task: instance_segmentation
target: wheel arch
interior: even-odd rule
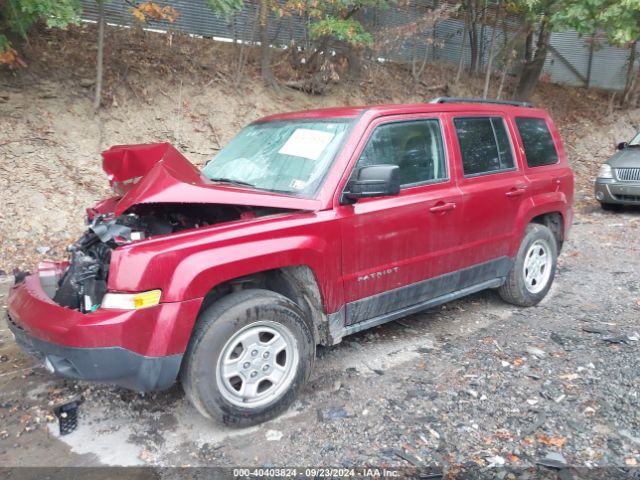
[[[553,233],[558,249],[558,254],[561,251],[565,237],[564,217],[561,211],[551,211],[535,216],[528,223],[537,223],[546,226]]]
[[[316,275],[313,269],[307,265],[301,264],[275,268],[251,273],[226,280],[214,286],[205,294],[198,316],[206,309],[225,296],[236,291],[250,289],[266,289],[280,294],[294,302],[302,311],[314,336],[315,344],[330,344],[328,321],[324,300]]]
[[[534,223],[547,226],[552,232],[556,240],[559,253],[566,237],[567,221],[568,221],[566,213],[567,207],[566,199],[561,192],[555,192],[551,194],[547,194],[542,198],[530,199],[522,204],[518,218],[515,235],[511,246],[510,253],[511,258],[515,256],[524,237],[527,225]]]

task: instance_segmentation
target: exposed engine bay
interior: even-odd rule
[[[69,247],[69,267],[58,281],[53,300],[60,305],[87,313],[94,311],[99,307],[106,292],[112,249],[149,238],[242,219],[249,219],[281,212],[285,210],[272,208],[259,208],[229,205],[175,204],[140,204],[126,214],[116,217],[111,214],[96,215],[90,221],[88,228],[81,238]]]

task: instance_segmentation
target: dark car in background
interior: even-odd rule
[[[617,210],[622,209],[624,205],[640,205],[640,132],[630,141],[617,144],[617,152],[602,165],[595,182],[595,196],[604,210]]]

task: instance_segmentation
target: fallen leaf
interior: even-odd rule
[[[566,437],[551,437],[545,434],[537,434],[537,440],[541,443],[548,446],[553,446],[559,448],[563,448],[566,442]]]
[[[511,433],[506,430],[497,430],[495,434],[496,437],[502,440],[511,440],[513,437]]]
[[[636,466],[637,464],[637,462],[635,458],[631,457],[625,459],[625,464],[631,466]]]

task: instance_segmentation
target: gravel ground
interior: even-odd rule
[[[346,338],[339,346],[320,350],[311,383],[288,412],[280,418],[251,429],[232,430],[200,418],[177,387],[163,393],[144,396],[113,387],[97,386],[54,378],[18,350],[4,327],[0,334],[0,466],[31,465],[91,465],[220,466],[253,465],[355,466],[372,465],[416,469],[439,466],[452,476],[469,474],[482,478],[509,478],[508,469],[523,475],[523,469],[532,469],[533,478],[557,472],[536,464],[558,462],[596,478],[624,478],[638,472],[628,469],[640,463],[640,401],[638,387],[640,324],[640,209],[612,215],[595,210],[577,215],[571,238],[565,245],[554,287],[545,301],[535,308],[521,309],[503,303],[494,292],[489,291]],[[80,426],[75,432],[60,438],[50,407],[80,394],[86,399],[80,408]],[[6,299],[7,282],[0,285],[0,303]]]

